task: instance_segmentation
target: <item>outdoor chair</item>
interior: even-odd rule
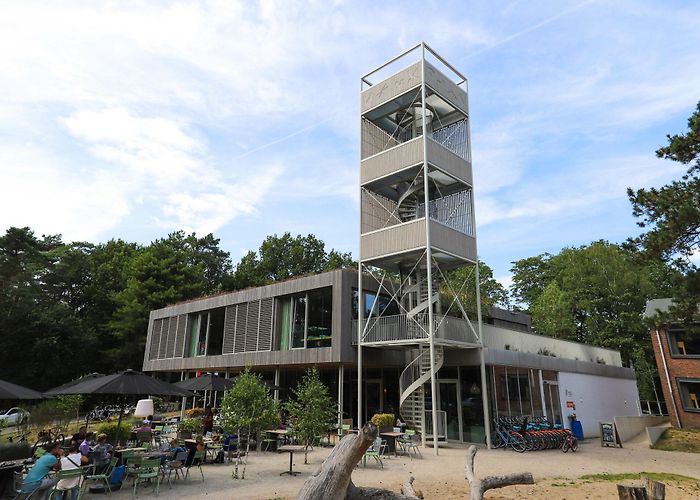
[[[184,480],[185,478],[185,464],[189,454],[188,450],[178,452],[172,460],[165,463],[162,468],[162,474],[164,479],[167,473],[168,484],[172,488],[171,476],[174,471],[176,481],[181,475]]]
[[[51,491],[47,499],[51,500],[58,494],[64,494],[64,499],[73,489],[78,488],[78,500],[80,500],[82,493],[82,482],[81,480],[75,488],[67,489],[58,489],[58,481],[71,479],[82,478],[83,474],[83,470],[80,468],[74,468],[76,469],[58,470],[53,478],[57,481]]]
[[[153,436],[152,432],[146,431],[139,431],[141,432],[137,432],[137,439],[138,443],[142,445],[149,444],[153,441]]]
[[[202,469],[202,465],[204,461],[205,455],[205,451],[196,451],[194,457],[194,458],[190,464],[186,466],[185,480],[189,479],[190,473],[190,469],[193,467],[198,467],[202,478],[202,483],[205,480]]]
[[[134,479],[133,498],[135,498],[137,493],[137,487],[139,483],[149,481],[153,483],[156,496],[159,494],[160,476],[160,458],[155,458],[151,459],[146,459],[142,461],[135,473]]]
[[[406,430],[405,436],[397,441],[400,445],[404,452],[406,452],[410,458],[410,453],[412,449],[416,456],[420,455],[422,459],[422,454],[419,448],[419,445],[416,439],[416,430]]]
[[[24,475],[22,471],[14,471],[13,478],[13,490],[14,494],[13,500],[27,500],[33,497],[33,496],[38,490],[33,491],[28,493],[23,492],[22,490],[24,479]]]
[[[125,473],[126,478],[130,477],[135,478],[144,458],[140,455],[133,454],[127,458],[123,457],[125,466],[126,466]]]
[[[90,474],[86,476],[87,480],[95,481],[97,483],[104,482],[105,488],[111,497],[111,479],[114,468],[116,467],[120,459],[116,457],[112,457],[109,464],[104,472],[97,474]]]
[[[363,467],[367,468],[366,467],[367,457],[373,458],[380,466],[383,469],[382,453],[386,445],[385,441],[378,437],[368,449],[365,453],[363,457]]]
[[[263,451],[269,451],[270,447],[273,446],[276,450],[277,444],[277,438],[266,437],[262,442],[263,447],[264,447]]]
[[[351,425],[349,424],[342,424],[342,429],[341,438],[350,433],[351,427]]]
[[[231,462],[230,461],[234,452],[237,452],[238,448],[237,437],[230,435],[225,435],[223,442],[222,449],[225,453],[227,462]]]

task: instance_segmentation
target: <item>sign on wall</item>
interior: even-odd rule
[[[614,422],[600,422],[600,430],[601,446],[610,447],[618,447],[622,448],[622,444]]]

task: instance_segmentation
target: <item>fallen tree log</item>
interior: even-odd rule
[[[403,500],[420,498],[413,488],[413,478],[403,485],[402,489],[403,495],[379,488],[356,487],[351,480],[352,472],[362,458],[365,452],[377,437],[378,429],[369,421],[357,434],[350,434],[343,437],[319,468],[305,482],[297,496],[297,500],[320,500],[345,498],[349,500],[364,498],[371,498],[377,500]]]
[[[532,474],[528,472],[499,476],[490,476],[480,479],[475,476],[474,471],[474,463],[477,450],[476,446],[471,445],[468,450],[465,471],[466,478],[470,485],[470,500],[483,500],[484,493],[488,490],[512,485],[525,484],[534,484],[534,480]]]

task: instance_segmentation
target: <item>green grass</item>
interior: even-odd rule
[[[694,453],[700,453],[700,429],[684,429],[668,428],[662,435],[652,448],[654,449],[668,451],[678,451]]]
[[[629,473],[609,474],[607,473],[591,474],[584,475],[580,477],[581,480],[596,481],[605,481],[618,482],[628,480],[639,480],[643,476],[647,477],[654,480],[662,482],[675,482],[679,483],[690,482],[697,483],[698,479],[691,477],[673,473],[642,472],[640,473]]]

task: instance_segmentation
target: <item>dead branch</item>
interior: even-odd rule
[[[488,490],[512,485],[523,484],[534,484],[534,480],[532,474],[528,472],[497,476],[490,476],[480,479],[475,476],[474,467],[475,456],[477,452],[476,446],[471,445],[468,450],[465,468],[465,476],[470,485],[470,500],[483,500],[484,493]]]

